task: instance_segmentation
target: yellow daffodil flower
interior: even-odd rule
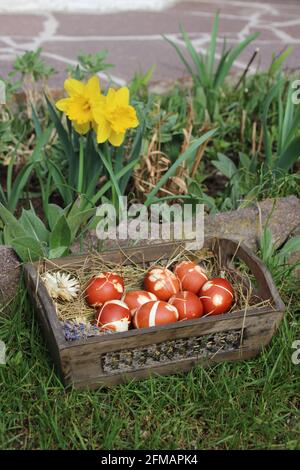
[[[99,104],[95,112],[95,119],[97,126],[97,139],[98,143],[102,143],[108,140],[113,146],[120,146],[124,141],[126,130],[130,128],[136,128],[139,124],[135,109],[129,105],[129,91],[127,87],[123,87],[117,90],[110,88],[104,101]]]
[[[105,98],[101,93],[99,80],[97,76],[94,76],[90,78],[86,84],[71,78],[65,79],[64,87],[70,97],[56,101],[56,107],[61,111],[63,111],[72,122],[76,131],[81,134],[85,134],[90,130],[91,125],[95,126],[95,109],[101,107],[101,103],[103,103]]]

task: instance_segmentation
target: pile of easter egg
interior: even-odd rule
[[[126,292],[123,278],[118,274],[111,272],[100,273],[90,280],[85,290],[85,297],[88,304],[96,309],[95,322],[101,331],[110,330],[117,332],[127,331],[131,327],[139,329],[168,324],[179,321],[184,321],[201,317],[205,315],[218,315],[226,312],[231,308],[233,301],[233,288],[229,281],[221,277],[209,279],[204,269],[192,261],[182,261],[176,265],[172,271],[164,267],[154,267],[147,272],[144,278],[144,290],[130,290]]]

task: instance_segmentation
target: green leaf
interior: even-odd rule
[[[59,138],[61,144],[63,148],[65,155],[69,162],[70,172],[71,170],[69,184],[75,186],[75,177],[77,170],[78,163],[75,157],[75,153],[72,144],[71,140],[70,140],[67,132],[63,126],[59,117],[56,111],[46,95],[46,100],[48,107],[48,111],[51,118],[56,128]]]
[[[39,136],[35,144],[34,150],[29,159],[29,162],[34,163],[36,163],[42,161],[41,154],[43,149],[47,143],[51,134],[53,130],[53,126],[51,125]]]
[[[283,63],[290,55],[293,51],[293,47],[289,46],[286,50],[275,59],[273,60],[269,69],[269,73],[270,75],[274,75],[280,70]]]
[[[70,186],[68,184],[61,170],[58,165],[57,165],[49,159],[50,160],[47,160],[48,169],[51,176],[52,177],[57,189],[62,197],[64,201],[64,204],[68,205],[69,204],[73,201],[72,190]]]
[[[295,113],[287,125],[286,133],[285,142],[283,142],[283,152],[287,146],[290,142],[293,137],[295,137],[299,130],[300,126],[300,108],[298,105]],[[293,109],[294,111],[294,106]]]
[[[27,232],[28,236],[32,236],[34,238],[38,241],[41,241],[47,243],[49,236],[49,232],[46,228],[44,224],[36,214],[31,210],[27,210],[23,209],[19,221]]]
[[[239,154],[239,159],[242,167],[246,170],[250,171],[251,161],[249,157],[245,154],[241,152]]]
[[[32,103],[31,102],[32,118],[35,130],[37,137],[40,137],[42,134],[42,130],[38,116],[36,111]]]
[[[268,115],[270,106],[273,100],[278,94],[281,88],[283,83],[283,79],[281,79],[272,87],[270,91],[262,105],[262,118],[263,131],[264,147],[266,162],[268,167],[271,168],[273,164],[272,159],[272,145],[268,128]]]
[[[72,236],[73,240],[76,236],[80,227],[81,226],[87,223],[90,218],[94,216],[96,212],[96,208],[91,208],[93,209],[86,209],[75,215],[67,219],[71,230]]]
[[[219,72],[218,79],[215,83],[216,88],[217,87],[221,85],[222,85],[226,77],[229,73],[236,59],[238,58],[245,48],[259,36],[259,33],[253,33],[248,36],[234,48],[230,50],[229,54],[228,54],[226,59],[223,64],[222,68]]]
[[[300,253],[300,236],[294,236],[294,237],[288,240],[280,251],[280,255],[284,256],[285,257],[290,255],[294,253],[299,251]]]
[[[286,149],[280,156],[276,163],[276,167],[286,171],[288,171],[298,159],[300,156],[300,137],[297,137],[290,143]]]
[[[218,153],[218,160],[216,160],[212,161],[212,164],[223,174],[230,180],[235,173],[237,172],[237,168],[233,161],[225,155],[220,153]]]
[[[27,235],[25,230],[16,218],[12,215],[10,211],[8,210],[0,203],[0,217],[5,225],[7,225],[12,233],[14,233],[14,236],[20,237],[25,236]]]
[[[69,247],[71,242],[71,230],[68,223],[66,218],[64,214],[58,220],[54,226],[49,238],[49,246],[50,250],[52,250],[61,247]]]
[[[102,160],[102,161],[106,169],[109,174],[112,184],[113,188],[115,189],[116,193],[120,198],[122,195],[119,185],[112,168],[111,161],[108,159],[106,157],[102,151],[100,149],[100,153]]]
[[[48,223],[51,230],[53,230],[54,227],[57,222],[63,214],[63,209],[59,206],[55,204],[48,204]]]
[[[83,192],[85,194],[88,190],[94,192],[97,183],[102,173],[103,168],[101,160],[97,151],[94,144],[93,135],[91,130],[87,136],[84,157],[84,170],[85,174]]]
[[[27,163],[21,170],[18,174],[12,187],[11,195],[8,201],[8,207],[11,212],[14,212],[18,203],[19,200],[22,194],[22,192],[30,177],[34,166],[33,163]]]
[[[260,246],[262,254],[263,261],[266,262],[271,258],[274,252],[274,244],[272,235],[271,231],[269,227],[265,227],[262,233],[260,241]]]
[[[42,244],[35,239],[29,236],[25,236],[23,237],[18,237],[13,239],[11,243],[14,249],[20,258],[23,262],[34,261],[44,257],[44,252]]]
[[[71,231],[71,240],[74,240],[81,226],[87,224],[89,218],[95,215],[96,211],[96,207],[83,209],[82,207],[81,198],[79,197],[73,204],[67,216],[67,220]]]
[[[198,53],[192,44],[190,39],[188,35],[182,26],[180,26],[180,30],[182,35],[185,42],[186,47],[193,61],[195,66],[198,73],[197,78],[196,76],[196,81],[200,82],[204,87],[209,85],[209,77],[208,77],[204,62],[202,58]]]
[[[60,247],[52,249],[49,250],[48,258],[51,259],[59,258],[67,255],[69,250],[69,247],[61,246],[63,247]]]

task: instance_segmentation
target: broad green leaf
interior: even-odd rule
[[[29,236],[25,236],[23,237],[17,237],[12,240],[12,246],[20,258],[23,262],[34,261],[44,257],[44,252],[42,243],[38,242],[36,239]]]
[[[63,214],[63,209],[59,206],[55,204],[48,204],[48,223],[51,230],[53,230],[54,227],[57,222]]]
[[[68,223],[70,227],[71,233],[71,237],[72,241],[74,240],[78,232],[80,227],[88,223],[88,220],[95,215],[96,211],[96,208],[91,208],[93,209],[88,209],[81,211],[78,213],[70,217],[68,217]]]
[[[229,179],[231,179],[233,175],[237,172],[237,168],[233,161],[225,155],[220,153],[218,153],[218,160],[216,160],[212,161],[212,164],[223,174]]]
[[[14,235],[15,237],[19,237],[26,236],[26,231],[19,222],[11,213],[10,211],[5,208],[1,203],[0,205],[0,217],[5,225],[7,225]]]
[[[239,156],[240,162],[242,166],[244,169],[249,171],[250,169],[251,161],[249,157],[245,154],[241,152],[240,151]]]
[[[71,231],[65,215],[62,215],[58,220],[55,225],[51,233],[50,232],[49,242],[49,246],[50,250],[52,250],[61,247],[69,247],[71,242]]]
[[[31,210],[27,210],[23,209],[21,216],[19,219],[19,223],[21,223],[23,227],[26,231],[28,235],[36,239],[37,241],[48,242],[49,232],[46,228],[44,224],[38,216]]]
[[[69,247],[61,246],[63,247],[53,248],[55,249],[50,249],[48,254],[48,258],[51,259],[59,258],[67,255],[69,251]]]

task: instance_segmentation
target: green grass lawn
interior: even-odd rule
[[[281,294],[288,307],[285,318],[271,344],[258,358],[245,362],[220,364],[208,369],[198,367],[184,375],[156,378],[91,392],[64,389],[52,368],[52,364],[34,316],[34,312],[24,292],[10,315],[0,317],[0,338],[6,342],[8,349],[8,364],[0,367],[0,449],[224,449],[300,448],[300,365],[293,365],[291,358],[293,341],[300,338],[300,324],[299,320],[300,300],[296,280],[290,278],[281,285]]]

